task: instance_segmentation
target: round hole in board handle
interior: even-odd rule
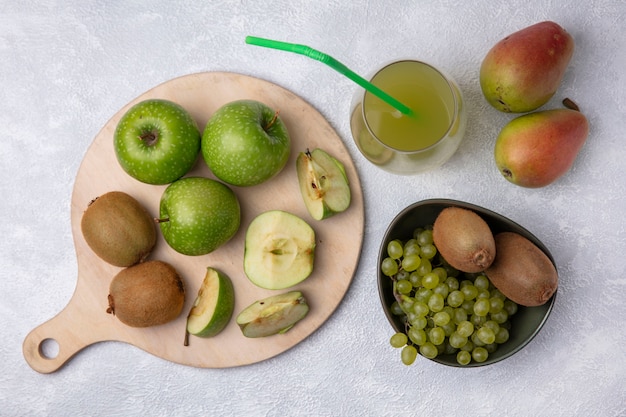
[[[51,338],[47,338],[42,340],[39,346],[39,353],[42,358],[47,359],[54,359],[58,356],[59,352],[59,344],[55,339]]]

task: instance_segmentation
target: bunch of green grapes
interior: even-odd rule
[[[444,354],[456,354],[456,360],[461,365],[467,365],[472,361],[483,362],[503,343],[509,339],[510,322],[508,318],[517,312],[518,305],[504,296],[483,274],[466,274],[454,269],[439,255],[432,238],[432,226],[415,229],[411,239],[406,241],[392,240],[387,247],[387,257],[382,261],[381,271],[393,281],[394,301],[390,307],[393,314],[404,317],[405,331],[396,333],[389,339],[392,347],[401,348],[401,359],[404,364],[411,365],[419,354],[431,359]]]

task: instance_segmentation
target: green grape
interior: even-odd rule
[[[474,304],[473,309],[474,314],[482,317],[486,316],[489,312],[490,307],[490,303],[488,299],[484,298],[478,298]]]
[[[418,227],[413,230],[413,234],[412,235],[414,239],[417,239],[420,233],[426,229],[423,227]]]
[[[479,327],[481,327],[487,321],[487,317],[485,316],[481,316],[476,314],[472,314],[469,319],[473,324],[476,328]]]
[[[492,320],[487,320],[484,324],[483,326],[490,328],[494,333],[496,333],[498,332],[500,327],[498,323]]]
[[[474,326],[471,322],[466,320],[461,322],[457,325],[457,329],[456,332],[461,336],[466,337],[470,337],[474,332]]]
[[[422,276],[426,275],[427,274],[432,271],[432,266],[431,262],[427,259],[425,258],[421,258],[421,262],[418,268],[417,267],[417,272]]]
[[[477,338],[486,345],[491,344],[495,342],[495,338],[496,336],[494,332],[491,328],[483,326],[477,330]]]
[[[487,360],[489,354],[487,350],[483,347],[478,346],[480,347],[475,347],[473,351],[472,352],[472,359],[477,362],[481,363]]]
[[[433,293],[432,290],[423,287],[419,287],[421,288],[418,288],[415,294],[415,298],[420,301],[427,302],[430,298]]]
[[[468,314],[473,314],[473,307],[475,302],[472,300],[466,300],[468,299],[464,300],[461,306],[466,312]]]
[[[384,275],[391,277],[394,276],[398,271],[398,265],[396,261],[389,257],[386,258],[382,260],[381,269]]]
[[[408,340],[406,333],[398,332],[394,334],[393,334],[390,339],[390,345],[395,348],[399,348],[404,346],[407,344]]]
[[[396,283],[396,289],[399,293],[404,294],[409,294],[411,291],[413,287],[411,283],[407,280],[402,279],[404,280],[398,280]]]
[[[413,298],[403,294],[402,296],[401,294],[401,301],[400,305],[405,313],[411,310],[413,305],[416,300]]]
[[[408,280],[410,276],[410,273],[407,271],[403,270],[399,270],[397,274],[395,276],[396,280],[400,280],[405,279],[403,280]]]
[[[415,314],[420,317],[425,317],[430,311],[430,309],[427,304],[422,301],[416,301],[413,305],[412,309]]]
[[[394,301],[391,305],[391,307],[390,308],[393,315],[403,315],[405,314],[400,305],[397,301]]]
[[[477,295],[476,297],[477,299],[484,298],[489,299],[490,297],[490,293],[488,289],[478,289]]]
[[[411,272],[408,279],[414,287],[419,287],[421,284],[421,277],[417,272],[413,271],[414,272]]]
[[[504,302],[504,308],[507,312],[509,316],[510,316],[514,315],[517,311],[518,309],[518,305],[514,302],[509,299],[506,299]]]
[[[406,256],[415,255],[420,255],[420,247],[416,240],[414,239],[409,239],[404,245],[403,250],[405,258]]]
[[[428,229],[424,229],[426,230],[421,231],[417,237],[416,238],[417,241],[420,246],[424,246],[433,243],[433,234],[432,230]]]
[[[416,317],[412,322],[411,320],[411,326],[417,329],[423,329],[427,327],[428,323],[427,318],[423,316],[418,316],[420,317]]]
[[[504,296],[497,288],[494,288],[491,292],[491,297],[500,298],[503,302],[506,298],[506,296]]]
[[[455,277],[445,277],[445,282],[448,286],[449,287],[449,291],[454,291],[459,289],[459,282],[457,278]],[[438,269],[443,269],[444,271],[446,270],[440,267],[436,267],[438,268],[433,269],[433,272],[437,272]],[[443,279],[440,274],[440,280],[444,280]]]
[[[488,353],[494,353],[498,348],[498,344],[494,342],[494,343],[489,344],[484,346]]]
[[[426,245],[422,245],[420,246],[421,256],[427,259],[431,259],[434,258],[437,253],[437,250],[434,244],[427,244]]]
[[[447,340],[441,345],[444,346],[443,353],[443,354],[448,355],[450,355],[456,353],[458,349],[450,345],[449,341]]]
[[[444,342],[445,338],[445,331],[440,327],[434,327],[428,332],[429,340],[430,342],[435,345],[440,345]]]
[[[403,269],[410,272],[417,270],[419,266],[420,266],[422,261],[419,255],[415,254],[411,254],[404,257],[401,264]]]
[[[465,299],[464,298],[464,294],[459,290],[453,290],[453,291],[449,293],[447,297],[447,304],[455,308],[461,306]]]
[[[460,323],[464,321],[467,321],[468,317],[467,312],[462,308],[455,308],[454,311],[453,319],[454,323],[458,325]]]
[[[442,297],[447,298],[449,291],[448,285],[442,282],[438,282],[440,283],[433,289],[433,292],[442,295]]]
[[[432,343],[431,342],[427,342],[420,346],[419,351],[421,355],[425,357],[430,359],[434,359],[438,354],[438,350],[436,346]]]
[[[439,283],[439,275],[435,273],[431,272],[428,273],[422,276],[421,285],[426,288],[429,289],[434,289]]]
[[[396,239],[389,242],[387,246],[387,255],[393,259],[398,259],[402,257],[404,252],[403,246],[400,240]]]
[[[420,346],[427,342],[427,336],[424,330],[422,329],[418,329],[414,327],[411,327],[408,332],[408,336],[411,341],[415,344],[419,346]]]
[[[461,285],[460,289],[463,293],[465,298],[465,300],[472,300],[476,298],[478,294],[478,290],[472,283],[465,285]]]
[[[486,344],[483,342],[478,338],[477,331],[471,334],[470,339],[471,340],[475,347],[482,347]]]
[[[470,363],[472,358],[471,353],[467,351],[462,350],[457,353],[456,361],[461,365],[466,365]]]
[[[413,364],[417,356],[417,349],[412,345],[405,345],[401,352],[401,359],[402,363],[408,366],[409,365]]]
[[[445,268],[439,266],[434,268],[433,267],[432,272],[438,273],[440,280],[440,282],[442,282],[446,281],[447,284],[447,279],[449,278],[456,279],[453,277],[448,277]]]
[[[501,311],[491,313],[490,316],[491,320],[492,320],[501,325],[507,321],[508,319],[508,314],[505,309],[499,310]]]
[[[496,335],[495,342],[495,343],[500,344],[502,344],[509,340],[509,332],[506,328],[500,327]]]
[[[457,326],[456,325],[451,319],[449,322],[442,326],[441,326],[445,333],[445,336],[448,337],[455,331]]]
[[[490,305],[490,310],[489,310],[491,314],[496,313],[497,313],[503,310],[504,306],[504,304],[503,300],[497,297],[493,296],[489,299]]]
[[[464,336],[462,336],[457,332],[453,332],[449,337],[449,342],[452,347],[459,348],[463,347],[467,342],[468,338]]]
[[[428,300],[428,305],[431,311],[436,312],[438,312],[442,310],[444,306],[445,302],[444,303],[444,298],[439,294],[434,293],[431,296]]]
[[[472,341],[468,339],[467,343],[460,348],[462,351],[466,351],[470,353],[470,355],[475,346],[474,345]]]
[[[467,286],[473,286],[473,282],[470,280],[466,279],[462,279],[460,282],[460,289],[461,289]]]
[[[435,313],[433,316],[433,321],[435,325],[440,326],[444,326],[450,322],[450,316],[447,312],[443,311],[442,311]]]
[[[474,281],[474,285],[477,289],[482,290],[488,290],[490,285],[490,282],[488,278],[484,275],[480,275],[476,277]]]

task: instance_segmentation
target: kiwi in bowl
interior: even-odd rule
[[[433,327],[444,327],[446,335],[443,342],[437,345],[436,355],[427,351],[422,352],[422,346],[425,342],[420,340],[419,323],[411,333],[412,326],[406,312],[414,311],[409,307],[402,308],[398,305],[404,300],[410,305],[420,298],[416,293],[422,286],[421,278],[409,279],[411,273],[419,274],[418,270],[401,272],[401,276],[396,275],[389,276],[389,271],[384,271],[383,263],[389,262],[389,243],[395,241],[404,244],[415,237],[416,231],[432,227],[440,213],[448,207],[456,207],[470,210],[485,221],[493,235],[505,232],[512,232],[525,238],[545,254],[556,271],[556,265],[550,251],[537,237],[517,223],[495,212],[470,203],[449,199],[430,199],[414,203],[403,210],[395,217],[386,230],[379,249],[377,278],[380,300],[386,316],[394,331],[399,334],[406,334],[407,346],[411,345],[422,356],[444,365],[463,367],[473,367],[489,365],[507,358],[524,348],[539,332],[549,317],[556,300],[556,289],[544,304],[529,307],[516,303],[504,297],[491,282],[487,290],[491,292],[490,298],[498,297],[502,298],[510,312],[504,320],[489,313],[482,318],[474,317],[469,305],[452,307],[447,300],[455,284],[447,281],[450,285],[447,296],[444,291],[445,308],[450,314],[450,322],[455,321],[455,327],[462,320],[452,315],[452,310],[466,308],[467,320],[473,323],[473,333],[467,337],[468,344],[458,347],[464,341],[458,342],[459,334],[455,335],[454,343],[450,343],[451,332],[455,332],[450,323],[447,327],[434,324],[436,310],[443,311],[440,305],[431,310],[424,316],[428,324],[423,329],[422,338],[426,333],[426,342],[431,342],[430,331]],[[438,252],[430,261],[432,269],[445,269],[447,277],[455,277],[459,290],[465,280],[471,282],[480,276],[481,283],[476,282],[476,287],[484,287],[485,272],[467,273],[456,270]],[[507,329],[505,337],[500,337],[497,343],[485,343],[475,336],[478,331],[488,321],[497,321],[498,326],[492,329],[497,334],[499,326]],[[399,290],[397,286],[401,278],[415,283],[409,291],[405,288]],[[429,292],[422,290],[421,302],[429,306]],[[399,271],[403,270],[403,256],[395,260]],[[466,354],[458,354],[462,351],[469,351],[469,361]],[[482,347],[476,355],[473,350],[477,347]],[[446,282],[447,278],[441,277],[440,283]],[[437,292],[433,287],[430,294]],[[408,354],[410,364],[412,354]],[[479,299],[476,295],[474,302]]]

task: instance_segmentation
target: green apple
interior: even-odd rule
[[[245,238],[244,261],[244,272],[251,282],[262,288],[275,290],[287,288],[296,285],[308,277],[313,270],[314,258],[316,243],[314,230],[305,221],[293,214],[279,210],[271,210],[262,213],[255,218],[248,227]]]
[[[183,107],[169,100],[157,99],[148,99],[133,105],[121,118],[114,133],[114,148],[117,159],[124,171],[134,178],[142,182],[150,184],[168,184],[182,177],[193,167],[197,160],[200,151],[201,137],[199,130],[195,121]]]
[[[278,113],[263,103],[253,100],[238,100],[226,104],[221,107],[211,116],[202,135],[201,150],[204,159],[209,168],[217,178],[229,184],[237,186],[250,186],[262,183],[276,175],[284,168],[290,155],[291,143],[287,128]]]
[[[301,193],[307,209],[313,218],[317,220],[322,220],[336,214],[344,211],[349,207],[351,199],[351,193],[344,165],[338,160],[318,147],[312,151],[300,152],[296,161],[296,169]]]
[[[226,326],[230,320],[234,309],[234,290],[233,285],[229,277],[220,271],[210,267],[208,267],[204,278],[192,308],[189,313],[187,320],[187,330],[190,334],[201,337],[212,337],[220,333]]]
[[[309,311],[309,307],[305,298],[300,291],[292,291],[287,293],[271,296],[255,302],[246,308],[237,316],[236,321],[240,328],[244,336],[251,338],[264,337],[276,334],[281,334],[286,332],[307,315]]]
[[[212,179],[201,177],[185,177],[174,182],[165,189],[160,201],[160,217],[157,221],[166,241],[173,249],[182,254],[194,256],[210,253],[230,240],[238,230],[240,225],[240,205],[236,196],[230,188],[221,182]]]

